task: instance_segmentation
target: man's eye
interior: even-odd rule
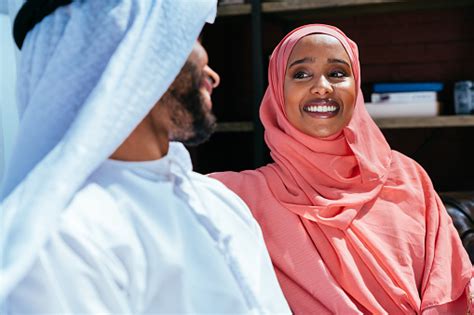
[[[309,77],[309,74],[305,72],[301,71],[299,71],[295,73],[293,77],[296,79],[304,79]]]
[[[342,78],[347,76],[347,74],[343,71],[334,71],[330,73],[330,77],[338,78]]]

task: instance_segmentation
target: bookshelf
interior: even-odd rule
[[[227,5],[222,5],[218,7],[217,16],[220,17],[232,16],[247,15],[251,14],[252,10],[252,8],[250,4],[229,4]]]
[[[384,118],[374,119],[375,123],[382,129],[420,128],[439,128],[462,127],[474,127],[474,115],[460,115],[458,116],[447,116],[425,117],[408,117]],[[223,122],[218,124],[217,128],[217,132],[251,132],[254,130],[253,123],[248,121],[240,121],[238,122]]]
[[[248,121],[240,121],[238,122],[226,122],[218,123],[216,132],[253,132],[254,128],[254,124],[252,122]]]
[[[446,116],[424,117],[414,117],[392,118],[375,119],[376,124],[382,129],[416,128],[439,128],[462,127],[474,127],[474,116],[464,115],[458,116]]]
[[[265,14],[278,13],[283,16],[295,18],[294,13],[303,14],[310,14],[313,16],[323,13],[340,14],[345,14],[349,13],[354,14],[403,10],[424,9],[450,7],[472,5],[472,0],[452,0],[448,1],[444,0],[422,1],[418,0],[345,0],[322,0],[318,1],[314,0],[288,0],[286,1],[270,1],[261,3],[261,12]],[[252,4],[248,3],[238,4],[222,5],[218,7],[217,13],[218,17],[249,15],[252,13]],[[296,17],[301,19],[301,15]]]

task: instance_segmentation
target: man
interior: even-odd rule
[[[16,41],[22,49],[19,89],[21,124],[16,147],[5,182],[2,203],[2,267],[0,277],[0,300],[4,308],[2,313],[112,313],[116,314],[171,313],[290,313],[279,287],[259,229],[245,204],[218,182],[192,172],[189,154],[181,144],[170,139],[195,145],[208,137],[214,126],[210,95],[219,82],[219,76],[207,66],[207,53],[196,39],[206,19],[215,14],[215,1],[135,0],[64,1],[39,18],[34,7],[42,2],[29,0],[15,21]],[[32,25],[30,30],[22,30],[22,25]]]

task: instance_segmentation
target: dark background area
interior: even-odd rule
[[[366,101],[370,99],[371,88],[374,82],[400,82],[439,81],[444,83],[445,88],[438,96],[443,105],[441,111],[443,115],[453,115],[453,83],[462,80],[474,80],[474,1],[464,1],[461,5],[425,6],[419,1],[417,7],[382,5],[378,6],[333,8],[272,13],[263,13],[262,18],[262,43],[264,70],[264,86],[267,86],[266,75],[268,59],[273,49],[287,32],[298,26],[310,23],[322,23],[337,26],[359,45],[363,91]],[[213,93],[214,111],[220,123],[231,122],[252,121],[254,84],[252,68],[252,36],[251,15],[218,16],[215,23],[206,27],[203,33],[203,43],[209,54],[210,66],[221,75],[221,84]],[[423,126],[415,128],[382,129],[391,147],[415,159],[426,169],[438,191],[474,190],[474,161],[472,157],[474,140],[474,126],[462,127],[428,128]],[[255,168],[254,156],[253,131],[237,131],[233,132],[216,132],[210,141],[196,148],[190,148],[196,171],[203,173],[228,170],[236,171]],[[271,162],[267,149],[263,148],[265,163]]]

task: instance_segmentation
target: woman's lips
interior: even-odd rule
[[[318,99],[316,100],[312,100],[303,106],[303,111],[312,117],[316,118],[325,119],[331,118],[336,116],[339,112],[341,107],[338,102],[330,99]]]

